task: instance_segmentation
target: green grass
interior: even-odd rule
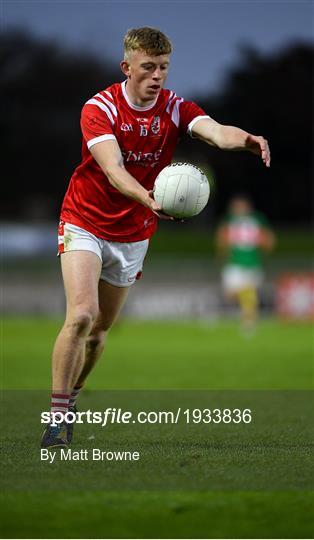
[[[313,329],[310,323],[295,324],[268,320],[262,321],[255,335],[250,340],[244,337],[235,323],[230,322],[142,323],[121,321],[111,332],[104,357],[89,378],[88,388],[95,389],[298,389],[312,388],[313,380]],[[3,322],[5,366],[3,375],[4,387],[12,389],[49,389],[50,379],[50,357],[55,337],[61,326],[61,320],[43,319],[8,319]]]
[[[288,423],[285,434],[294,444],[272,447],[273,454],[257,439],[249,452],[253,467],[251,475],[267,480],[270,489],[203,490],[135,489],[123,491],[104,485],[106,470],[71,463],[71,468],[56,466],[53,484],[45,485],[45,466],[34,468],[31,456],[37,445],[37,418],[29,428],[27,421],[27,407],[13,403],[6,412],[10,428],[2,429],[4,483],[8,481],[1,505],[1,520],[2,536],[10,538],[301,538],[313,538],[314,527],[311,510],[314,500],[313,493],[293,486],[284,490],[274,486],[276,458],[283,468],[291,462],[301,479],[305,464],[310,458],[307,445],[296,445],[298,424],[302,425],[302,418],[296,414],[290,435]],[[286,324],[270,320],[262,322],[254,338],[244,339],[235,323],[200,324],[196,323],[139,323],[123,321],[111,332],[105,356],[90,377],[88,389],[219,389],[232,390],[293,389],[304,390],[312,387],[313,365],[313,331],[309,324]],[[12,319],[4,320],[2,327],[4,338],[3,355],[5,360],[2,380],[6,389],[26,390],[23,395],[29,395],[36,410],[36,396],[45,396],[46,392],[38,393],[33,391],[48,388],[50,373],[50,352],[61,321],[48,319]],[[188,444],[181,471],[197,475],[209,465],[215,475],[224,462],[221,456],[229,443],[230,471],[238,475],[238,485],[249,461],[242,461],[239,439],[228,432],[220,444],[203,446],[195,440]],[[169,479],[176,466],[176,456],[171,454],[177,442],[170,432],[169,461],[170,466]],[[84,446],[84,428],[89,433],[85,425],[83,430],[78,427],[75,448]],[[66,483],[68,474],[77,475],[77,487],[73,490]],[[152,431],[145,443],[153,446],[159,435]],[[82,400],[84,407],[97,393],[87,392]],[[134,445],[136,434],[130,433],[123,445]],[[276,429],[270,429],[267,435],[276,439]],[[162,476],[154,466],[154,480]],[[127,467],[125,471],[132,482],[132,472]],[[124,436],[111,439],[117,444]],[[268,459],[261,459],[261,448]],[[272,454],[275,461],[271,469]]]
[[[313,530],[311,519],[314,497],[306,493],[248,493],[244,492],[226,493],[114,493],[96,492],[66,493],[59,492],[52,494],[43,493],[15,494],[6,495],[3,503],[3,530],[8,537],[23,538],[213,538],[312,538]]]

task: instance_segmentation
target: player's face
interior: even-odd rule
[[[246,199],[242,198],[236,198],[231,201],[231,202],[229,207],[232,214],[237,215],[244,215],[248,214],[252,211],[252,207],[250,201]]]
[[[142,51],[133,51],[130,55],[127,62],[126,60],[121,63],[122,70],[128,78],[127,86],[136,99],[145,102],[153,101],[158,95],[160,91],[163,87],[169,70],[169,55],[151,56]]]

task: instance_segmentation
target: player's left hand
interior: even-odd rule
[[[262,159],[266,167],[270,167],[270,151],[269,147],[268,142],[265,138],[261,136],[257,136],[249,134],[246,140],[245,144],[247,149],[251,152],[257,155],[261,156]]]

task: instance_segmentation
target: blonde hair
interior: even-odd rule
[[[151,27],[136,28],[138,29],[133,28],[128,30],[124,38],[124,54],[126,58],[131,51],[135,51],[138,50],[143,51],[152,56],[165,55],[172,53],[172,46],[171,42],[167,36],[159,30]]]

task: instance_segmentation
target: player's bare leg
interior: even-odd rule
[[[61,254],[61,264],[67,303],[66,319],[64,325],[59,334],[53,351],[52,366],[53,392],[58,393],[70,394],[75,383],[82,369],[83,351],[88,336],[99,312],[98,291],[98,285],[101,269],[101,261],[96,254],[90,251],[72,251]]]
[[[67,303],[66,320],[58,336],[54,347],[52,361],[52,397],[51,402],[52,422],[46,428],[41,441],[41,446],[46,448],[63,447],[67,446],[71,439],[72,424],[62,421],[60,413],[67,414],[69,402],[73,386],[82,368],[83,357],[82,352],[85,348],[86,340],[99,311],[98,294],[98,285],[101,268],[101,262],[98,256],[90,251],[72,251],[61,254],[61,264]]]
[[[108,333],[110,329],[116,320],[126,300],[130,287],[119,288],[101,280],[98,287],[99,291],[99,313],[86,340],[85,346],[80,354],[81,358],[79,364],[81,367],[81,371],[73,387],[69,402],[69,411],[76,413],[76,400],[80,391],[84,385],[86,379],[100,357],[103,351]],[[67,438],[68,442],[72,442],[73,430],[73,424],[67,425]]]
[[[106,339],[110,329],[116,320],[126,300],[130,287],[117,287],[101,280],[98,287],[99,293],[99,313],[97,318],[93,325],[90,333],[86,340],[85,357],[83,360],[83,368],[76,382],[77,387],[83,386],[88,375],[100,357],[104,349]]]

